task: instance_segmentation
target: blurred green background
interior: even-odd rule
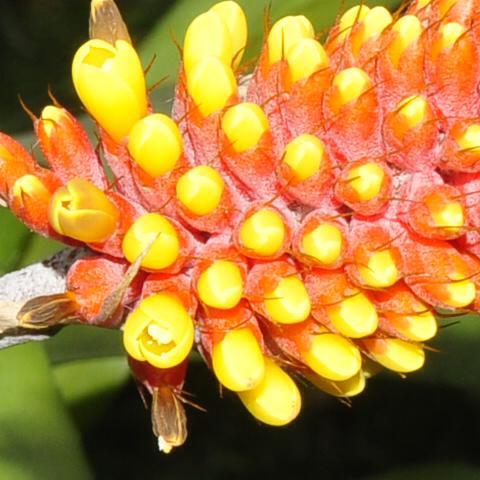
[[[290,477],[333,479],[480,479],[480,357],[480,319],[468,318],[442,332],[433,344],[440,352],[428,354],[427,367],[405,380],[392,374],[380,374],[350,407],[307,387],[304,391],[304,409],[294,425],[278,429],[257,424],[230,393],[219,399],[217,384],[203,364],[192,362],[186,388],[197,395],[194,399],[209,410],[207,414],[189,408],[189,438],[186,445],[168,456],[158,453],[148,417],[128,373],[118,333],[83,327],[70,327],[46,343],[19,346],[0,352],[0,479],[188,479],[224,479]],[[0,15],[0,129],[23,140],[27,146],[34,146],[30,122],[18,104],[18,94],[35,113],[48,103],[47,88],[51,89],[59,101],[78,114],[83,115],[70,81],[70,61],[77,47],[87,38],[88,0],[2,0]],[[145,66],[156,52],[157,58],[148,78],[150,84],[167,75],[168,79],[155,93],[156,110],[169,111],[179,54],[171,38],[181,41],[188,21],[213,3],[205,0],[118,0]],[[41,259],[62,246],[32,235],[4,209],[0,208],[0,274]],[[340,7],[346,9],[352,2],[317,0],[271,1],[273,20],[290,13],[305,13],[320,32],[332,23]],[[249,16],[250,40],[246,59],[254,57],[262,38],[265,0],[240,1]],[[398,1],[377,2],[396,8]]]

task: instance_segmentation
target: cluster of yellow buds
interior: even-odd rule
[[[0,172],[7,180],[1,193],[15,213],[38,232],[75,244],[83,242],[100,255],[79,260],[68,273],[69,300],[83,322],[123,328],[124,344],[134,376],[152,395],[153,413],[169,406],[171,428],[152,418],[161,449],[167,451],[186,440],[181,397],[189,353],[195,346],[224,388],[236,393],[253,417],[270,425],[286,425],[301,412],[301,394],[292,374],[302,377],[330,395],[346,398],[361,394],[369,378],[383,368],[402,374],[419,370],[425,362],[425,343],[438,333],[438,311],[478,311],[480,307],[480,139],[478,77],[480,66],[480,29],[471,25],[477,3],[465,0],[413,1],[403,16],[395,18],[383,7],[356,6],[343,13],[322,46],[310,21],[305,16],[287,16],[272,24],[245,92],[237,87],[239,69],[247,41],[247,19],[235,1],[222,1],[194,19],[186,31],[172,117],[152,111],[141,63],[113,0],[92,0],[91,39],[79,48],[73,60],[72,75],[79,98],[98,125],[103,155],[114,181],[111,187],[101,162],[75,118],[59,105],[46,107],[34,126],[51,169],[43,169],[11,138],[0,135]]]

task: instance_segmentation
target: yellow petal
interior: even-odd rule
[[[207,116],[225,107],[228,100],[236,91],[236,81],[230,66],[217,57],[209,56],[201,59],[193,65],[187,77],[187,89],[192,98],[202,114]]]
[[[246,219],[241,226],[240,231],[240,239],[242,246],[260,256],[271,256],[276,254],[283,246],[285,239],[285,226],[282,218],[277,212],[267,209],[263,209],[257,211]]]
[[[291,276],[281,279],[278,283],[275,289],[265,294],[265,307],[272,320],[279,323],[288,324],[298,323],[307,319],[310,314],[311,308],[311,302],[307,291],[302,281],[295,276]]]
[[[223,116],[221,124],[224,132],[235,151],[242,152],[254,147],[257,145],[263,135],[269,128],[268,120],[261,107],[253,103],[240,103],[228,109]]]
[[[257,340],[249,328],[243,328],[228,332],[220,342],[214,345],[212,355],[212,364],[214,372],[220,383],[230,390],[239,392],[255,388],[263,379],[265,371],[265,363],[264,358]]]
[[[122,246],[123,252],[127,260],[132,263],[151,245],[149,252],[144,258],[141,263],[142,267],[153,270],[161,270],[170,266],[176,261],[179,255],[180,245],[178,235],[175,228],[166,217],[156,213],[150,213],[142,216],[134,222],[127,232],[123,240]]]
[[[242,297],[244,288],[242,275],[240,269],[235,263],[224,260],[217,260],[210,265],[206,270],[202,272],[199,278],[197,286],[198,294],[202,302],[211,307],[222,309],[227,309],[234,308],[240,301]]]
[[[129,134],[128,147],[130,154],[135,162],[146,172],[153,177],[158,177],[173,170],[182,153],[183,147],[183,141],[177,124],[169,117],[163,114],[152,114],[143,118],[134,124]]]
[[[300,411],[301,407],[301,398],[299,390],[295,383],[288,374],[283,371],[272,359],[265,358],[265,373],[263,379],[258,386],[253,389],[243,392],[239,392],[239,398],[251,414],[258,420],[270,425],[277,426],[282,426],[288,424],[296,418]]]

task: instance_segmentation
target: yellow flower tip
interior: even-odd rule
[[[269,33],[267,41],[269,56],[269,60],[272,65],[285,58],[291,48],[301,40],[307,38],[314,39],[314,30],[312,25],[306,17],[302,16],[288,16],[280,19],[273,25]]]
[[[357,100],[359,97],[372,87],[372,81],[366,72],[359,68],[355,67],[351,67],[343,70],[334,77],[333,82],[334,90],[330,99],[331,107],[334,112],[338,112],[343,106]]]
[[[321,390],[333,396],[340,397],[347,397],[347,398],[355,396],[363,392],[366,386],[366,379],[361,369],[357,374],[348,379],[341,381],[333,381],[322,377],[318,375],[307,375],[308,380],[315,386]]]
[[[335,328],[342,334],[348,337],[355,338],[361,338],[372,334],[378,328],[378,316],[375,308],[371,301],[362,293],[357,293],[335,305],[326,307],[327,313]]]
[[[58,233],[80,241],[89,243],[102,242],[108,239],[115,231],[119,214],[117,207],[108,199],[104,192],[88,181],[80,178],[76,178],[70,181],[55,192],[51,198],[49,206],[49,220],[53,229]]]
[[[460,232],[465,223],[465,214],[463,205],[459,202],[454,202],[446,203],[437,201],[434,197],[431,201],[426,200],[427,207],[430,213],[433,223],[436,227],[441,228],[443,232],[454,234]]]
[[[311,338],[311,344],[309,350],[302,352],[302,356],[308,366],[319,375],[327,379],[335,381],[344,381],[356,375],[360,370],[362,362],[360,353],[358,349],[352,342],[341,336],[333,333],[321,333]]]
[[[440,0],[439,3],[439,8],[440,14],[442,17],[449,12],[452,8],[457,2],[459,0]]]
[[[129,134],[128,143],[128,149],[134,161],[146,172],[151,176],[155,178],[163,175],[173,170],[183,151],[183,142],[181,134],[177,125],[171,118],[166,115],[157,113],[146,116],[134,124]]]
[[[367,6],[362,4],[353,7],[347,10],[342,16],[339,23],[339,32],[336,38],[339,41],[343,41],[350,33],[353,26],[358,23],[362,22],[370,11],[370,8]]]
[[[42,110],[40,118],[42,125],[44,131],[47,136],[51,136],[52,133],[56,125],[60,124],[60,122],[67,120],[68,122],[68,115],[64,109],[52,105],[48,105]]]
[[[247,22],[245,14],[241,7],[235,1],[224,1],[214,5],[210,10],[220,15],[226,26],[230,34],[233,57],[233,67],[236,68],[240,63],[246,47],[248,32]]]
[[[289,166],[292,172],[294,179],[299,182],[309,179],[313,176],[320,170],[324,155],[325,149],[323,142],[318,138],[309,134],[302,134],[294,139],[286,146],[283,157],[283,162]]]
[[[194,64],[187,76],[187,88],[188,92],[197,106],[201,114],[205,117],[225,107],[226,104],[230,97],[235,94],[237,86],[231,67],[226,63],[217,57],[209,56],[203,58]]]
[[[354,168],[350,169],[347,179],[351,188],[355,191],[359,201],[366,202],[371,200],[379,194],[382,188],[385,177],[385,172],[381,165],[373,162],[370,162]]]
[[[294,276],[289,276],[280,280],[275,288],[271,291],[266,293],[264,302],[265,308],[267,312],[273,321],[283,324],[290,324],[299,323],[307,319],[311,311],[311,303],[310,298],[303,282],[298,278]]]
[[[256,146],[259,142],[263,135],[269,128],[268,120],[262,108],[256,104],[252,103],[240,103],[228,109],[223,115],[221,123],[222,129],[233,148],[236,152],[243,152]]]
[[[427,311],[416,314],[408,315],[394,315],[393,318],[387,317],[398,331],[409,340],[423,342],[429,340],[436,335],[438,328],[436,319],[432,312]]]
[[[0,144],[0,159],[1,161],[10,162],[14,162],[16,161],[13,155],[11,154],[9,150],[7,150],[4,146]]]
[[[198,16],[192,21],[187,30],[185,35],[183,53],[184,68],[188,79],[193,74],[195,64],[208,57],[214,57],[218,59],[226,65],[230,66],[233,54],[232,39],[226,24],[221,15],[214,10],[210,10]]]
[[[352,36],[352,49],[354,54],[357,56],[361,48],[365,43],[379,35],[392,23],[393,19],[390,13],[385,7],[377,6],[368,11],[361,22],[361,26],[357,34],[354,34],[354,39]]]
[[[427,100],[423,97],[418,95],[414,95],[407,98],[403,100],[397,105],[396,110],[396,114],[402,116],[407,128],[412,129],[423,123],[425,119],[429,106]]]
[[[452,282],[446,284],[446,291],[447,295],[444,301],[446,304],[453,308],[462,308],[468,306],[475,300],[476,294],[476,287],[474,282],[469,279],[464,279],[465,275],[451,275]]]
[[[249,328],[243,328],[228,332],[220,342],[214,345],[212,355],[212,364],[215,375],[221,384],[232,391],[240,392],[253,389],[258,386],[263,379],[265,372],[265,361],[261,349],[255,336]]]
[[[30,174],[26,174],[16,180],[12,187],[11,192],[12,198],[18,201],[20,205],[24,206],[24,197],[28,197],[42,204],[46,204],[50,201],[51,195],[50,191],[48,190],[40,179],[34,175]]]
[[[466,151],[474,153],[480,152],[480,124],[472,124],[465,130],[455,139],[461,151]]]
[[[240,399],[250,413],[258,420],[269,425],[276,426],[282,426],[287,424],[294,420],[299,414],[301,407],[301,397],[298,388],[292,378],[279,367],[272,359],[265,358],[265,373],[262,381],[253,389],[238,393]]]
[[[399,278],[399,273],[393,256],[391,250],[387,249],[372,254],[369,258],[367,266],[359,265],[358,269],[361,276],[366,285],[376,288],[383,288],[388,287],[396,283]]]
[[[303,38],[293,45],[288,51],[285,56],[293,82],[295,82],[309,77],[316,72],[326,68],[329,66],[329,58],[322,45],[317,41],[311,38]]]
[[[233,262],[222,260],[217,260],[201,273],[197,285],[197,289],[200,300],[208,306],[220,309],[230,309],[235,307],[240,301],[243,295],[244,283],[240,268]]]
[[[178,258],[180,249],[180,244],[177,232],[175,228],[167,218],[157,213],[150,213],[142,216],[133,223],[127,232],[123,240],[122,249],[126,259],[132,263],[148,248],[150,249],[141,262],[141,266],[147,269],[154,270],[161,270],[173,265]]]
[[[399,66],[400,59],[402,55],[409,47],[411,45],[418,41],[422,33],[422,26],[420,20],[414,15],[405,15],[396,21],[391,30],[396,33],[394,38],[388,47],[388,52],[392,63],[397,67]]]
[[[389,338],[385,339],[368,339],[364,341],[366,347],[377,362],[386,368],[399,373],[407,373],[415,371],[419,369],[424,365],[425,357],[423,346],[420,344],[408,342],[400,339]]]
[[[313,230],[302,236],[301,252],[316,260],[326,266],[334,264],[339,258],[342,253],[343,245],[343,238],[342,233],[339,228],[331,224],[326,223],[319,225]]]
[[[284,223],[280,214],[275,211],[268,209],[260,209],[245,219],[240,228],[239,235],[240,242],[243,247],[251,251],[256,255],[264,257],[268,257],[277,254],[283,246],[285,241],[286,231]]]
[[[170,368],[179,364],[187,357],[193,345],[194,335],[194,322],[180,301],[173,295],[165,293],[159,293],[150,296],[141,301],[138,307],[129,315],[124,326],[123,341],[126,351],[136,360],[145,361],[158,368]]]
[[[202,165],[191,169],[181,176],[176,185],[176,196],[180,203],[190,212],[195,215],[202,216],[212,213],[219,206],[224,190],[225,183],[220,174],[213,167]]]
[[[76,53],[72,65],[72,75],[75,88],[83,104],[89,112],[108,133],[114,140],[119,141],[127,136],[132,126],[147,113],[147,101],[145,81],[142,67],[137,53],[129,43],[123,40],[119,40],[113,45],[103,40],[93,39],[82,45]]]
[[[455,22],[450,22],[443,25],[439,28],[439,36],[435,42],[434,42],[431,50],[433,59],[435,59],[439,54],[448,50],[452,48],[460,37],[466,32],[466,27],[459,23]]]

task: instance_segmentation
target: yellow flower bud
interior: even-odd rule
[[[233,67],[236,68],[240,63],[246,46],[248,33],[247,22],[244,11],[242,9],[235,1],[224,1],[214,5],[214,6],[209,9],[220,15],[226,26],[229,31],[232,45],[233,61]]]
[[[132,263],[149,247],[149,251],[141,262],[141,266],[147,269],[156,270],[161,270],[173,265],[179,256],[180,244],[177,232],[175,228],[167,218],[157,213],[150,213],[142,216],[133,223],[127,232],[123,240],[122,246],[123,252],[127,260]]]
[[[339,228],[334,225],[325,223],[318,226],[313,230],[305,234],[302,238],[301,252],[325,265],[330,265],[336,262],[342,253],[343,243],[342,233]]]
[[[399,278],[399,272],[395,263],[392,253],[389,249],[386,249],[372,254],[369,258],[367,266],[361,265],[358,266],[358,270],[366,285],[377,288],[384,288],[393,285]]]
[[[147,102],[145,81],[141,63],[135,50],[129,43],[123,40],[117,40],[114,45],[98,39],[93,39],[81,46],[75,55],[72,66],[72,77],[78,95],[88,111],[109,134],[115,141],[120,141],[127,136],[132,126],[147,113]]]
[[[341,381],[333,381],[322,377],[318,375],[307,375],[308,380],[315,386],[328,394],[338,397],[352,397],[362,393],[366,385],[366,380],[365,375],[361,369],[357,374],[348,379]]]
[[[355,338],[361,338],[372,334],[377,329],[378,323],[378,316],[375,308],[371,301],[362,293],[357,293],[335,305],[326,307],[327,313],[336,329],[342,334],[348,337]]]
[[[455,234],[459,232],[465,224],[465,214],[463,205],[459,202],[452,202],[446,203],[435,201],[428,201],[427,199],[426,203],[433,222],[436,227],[440,228],[445,232]]]
[[[253,103],[240,103],[228,109],[223,116],[221,124],[224,132],[235,151],[242,152],[254,147],[257,145],[263,135],[269,128],[268,120],[261,107]]]
[[[287,16],[277,21],[272,27],[268,36],[268,47],[270,64],[273,64],[285,58],[291,48],[300,40],[306,38],[314,38],[314,30],[312,25],[306,17],[298,15],[300,16]]]
[[[367,163],[349,170],[348,179],[350,185],[357,195],[359,200],[363,202],[366,202],[376,197],[380,192],[382,188],[385,175],[384,169],[379,165],[375,163]]]
[[[420,21],[415,15],[405,15],[396,21],[392,28],[392,31],[397,33],[391,44],[388,47],[390,58],[393,64],[398,67],[401,56],[406,49],[420,38],[422,31],[422,26]]]
[[[87,180],[77,178],[70,181],[54,193],[50,201],[49,210],[49,220],[52,227],[57,233],[88,243],[102,242],[108,239],[115,231],[119,214],[117,207],[109,200],[105,193]]]
[[[343,381],[348,379],[357,374],[360,370],[362,361],[360,353],[357,347],[350,341],[340,335],[332,333],[321,333],[312,337],[309,350],[302,352],[302,356],[309,367],[319,375],[325,378],[335,381]]]
[[[239,398],[252,415],[258,420],[270,425],[277,426],[282,426],[287,424],[294,420],[300,412],[301,406],[301,398],[299,390],[295,383],[288,374],[283,371],[272,359],[265,358],[265,373],[262,381],[255,388],[243,392],[239,392]]]
[[[220,342],[214,345],[212,355],[212,364],[214,372],[220,383],[230,390],[239,392],[253,389],[262,381],[265,371],[265,361],[259,345],[257,339],[249,328],[244,328],[229,331]]]
[[[177,198],[186,209],[192,213],[199,216],[210,214],[217,208],[220,203],[224,189],[224,182],[220,174],[214,168],[203,165],[192,168],[179,179],[176,186],[176,194]]]
[[[368,11],[363,20],[360,29],[353,39],[352,45],[354,53],[358,54],[362,46],[369,40],[381,34],[393,21],[391,14],[385,7],[377,6]]]
[[[51,193],[45,186],[39,178],[31,174],[26,174],[15,181],[11,191],[12,197],[18,199],[20,205],[24,205],[23,197],[26,196],[36,201],[46,204],[48,203],[51,197]]]
[[[260,256],[271,256],[276,254],[283,246],[285,239],[285,226],[282,218],[277,212],[267,209],[263,209],[257,211],[246,219],[241,226],[240,231],[240,239],[242,246]]]
[[[230,309],[235,307],[241,300],[243,293],[244,283],[240,269],[235,263],[224,260],[217,260],[210,265],[207,269],[202,272],[199,278],[197,286],[198,294],[201,301],[208,306],[221,309]]]
[[[424,122],[425,117],[428,110],[429,106],[425,98],[419,95],[415,95],[407,98],[401,101],[397,106],[396,110],[396,114],[402,116],[406,122],[409,129],[412,129]]]
[[[474,282],[460,273],[450,274],[452,282],[445,284],[447,292],[446,298],[444,300],[448,305],[454,308],[462,308],[467,306],[473,302],[476,296],[476,287]]]
[[[311,38],[304,38],[295,43],[288,51],[285,58],[288,63],[293,83],[306,78],[307,78],[316,72],[326,68],[329,66],[329,59],[322,45],[317,41]]]
[[[163,175],[173,170],[182,153],[183,147],[183,140],[177,125],[169,116],[162,114],[153,114],[145,117],[134,124],[129,134],[128,145],[128,149],[134,161],[146,172],[151,176],[155,178]]]
[[[363,342],[366,347],[376,361],[386,368],[401,373],[406,373],[415,371],[419,369],[423,366],[425,359],[425,353],[422,345],[405,341],[400,339],[390,338],[384,339],[368,339]]]
[[[323,142],[319,138],[309,134],[302,134],[294,139],[287,145],[283,156],[283,160],[292,170],[295,180],[300,182],[312,177],[318,172],[321,166],[325,150]]]
[[[366,72],[359,68],[355,67],[344,69],[333,78],[333,85],[336,89],[331,99],[331,106],[334,111],[338,111],[343,106],[358,99],[363,94],[372,87],[372,82]]]
[[[433,44],[432,49],[431,47],[432,57],[435,59],[440,53],[448,50],[452,48],[460,37],[467,31],[466,27],[459,23],[455,22],[450,22],[443,25],[439,28],[439,37]]]
[[[193,345],[194,335],[194,322],[180,301],[173,295],[165,293],[159,293],[150,296],[141,301],[138,307],[129,315],[124,326],[123,340],[126,351],[136,360],[145,361],[158,368],[170,368],[179,364],[187,357]]]
[[[190,77],[194,65],[201,60],[209,56],[216,57],[226,65],[230,66],[233,54],[232,40],[226,24],[221,15],[215,11],[211,10],[196,17],[190,24],[186,32],[184,41],[183,56],[184,66],[187,77]]]
[[[370,10],[369,6],[363,5],[358,5],[351,8],[344,13],[341,18],[339,24],[339,32],[337,36],[338,41],[342,41],[349,35],[352,28],[355,24],[361,22],[366,16]]]
[[[463,132],[461,134],[456,140],[460,150],[469,152],[476,153],[480,152],[480,124],[472,124]]]
[[[294,276],[291,276],[281,279],[276,287],[273,291],[266,293],[266,297],[264,302],[266,310],[272,319],[276,322],[284,324],[290,324],[302,322],[307,319],[310,314],[311,308],[311,303],[310,298],[303,282],[298,278]]]
[[[219,58],[211,56],[207,56],[195,63],[187,76],[187,90],[203,116],[207,116],[225,107],[228,100],[236,91],[236,81],[230,66]]]

